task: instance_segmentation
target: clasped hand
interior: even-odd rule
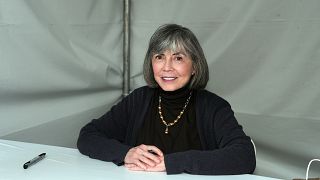
[[[129,169],[129,170],[142,171],[164,171],[166,170],[164,162],[164,156],[160,149],[154,146],[147,145],[141,144],[141,145],[131,148],[127,153],[124,160],[125,164],[125,167]]]

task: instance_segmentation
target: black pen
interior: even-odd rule
[[[46,154],[47,153],[43,153],[39,155],[31,160],[27,162],[23,165],[23,168],[26,169],[30,166],[38,162],[44,158]]]
[[[148,152],[154,155],[159,155],[157,153],[152,150],[148,150]]]

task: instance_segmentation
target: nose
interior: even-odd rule
[[[171,71],[173,68],[172,64],[172,60],[171,57],[167,57],[166,56],[165,61],[163,68],[164,71]]]

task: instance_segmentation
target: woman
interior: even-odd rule
[[[255,153],[249,137],[245,135],[242,128],[238,123],[228,102],[215,94],[204,89],[209,79],[209,74],[207,63],[202,49],[195,35],[187,28],[174,24],[167,24],[158,28],[151,38],[144,62],[144,77],[148,85],[137,89],[131,93],[99,119],[95,119],[81,129],[77,145],[80,152],[93,158],[113,162],[118,165],[123,165],[131,170],[144,171],[164,171],[168,174],[184,173],[213,175],[253,173],[255,166]]]

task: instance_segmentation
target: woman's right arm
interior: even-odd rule
[[[77,143],[78,148],[81,153],[95,159],[112,162],[118,165],[123,165],[125,157],[128,151],[132,147],[124,144],[128,123],[128,104],[129,98],[127,97],[120,102],[116,105],[111,108],[112,109],[98,119],[93,120],[82,128],[79,135]]]

